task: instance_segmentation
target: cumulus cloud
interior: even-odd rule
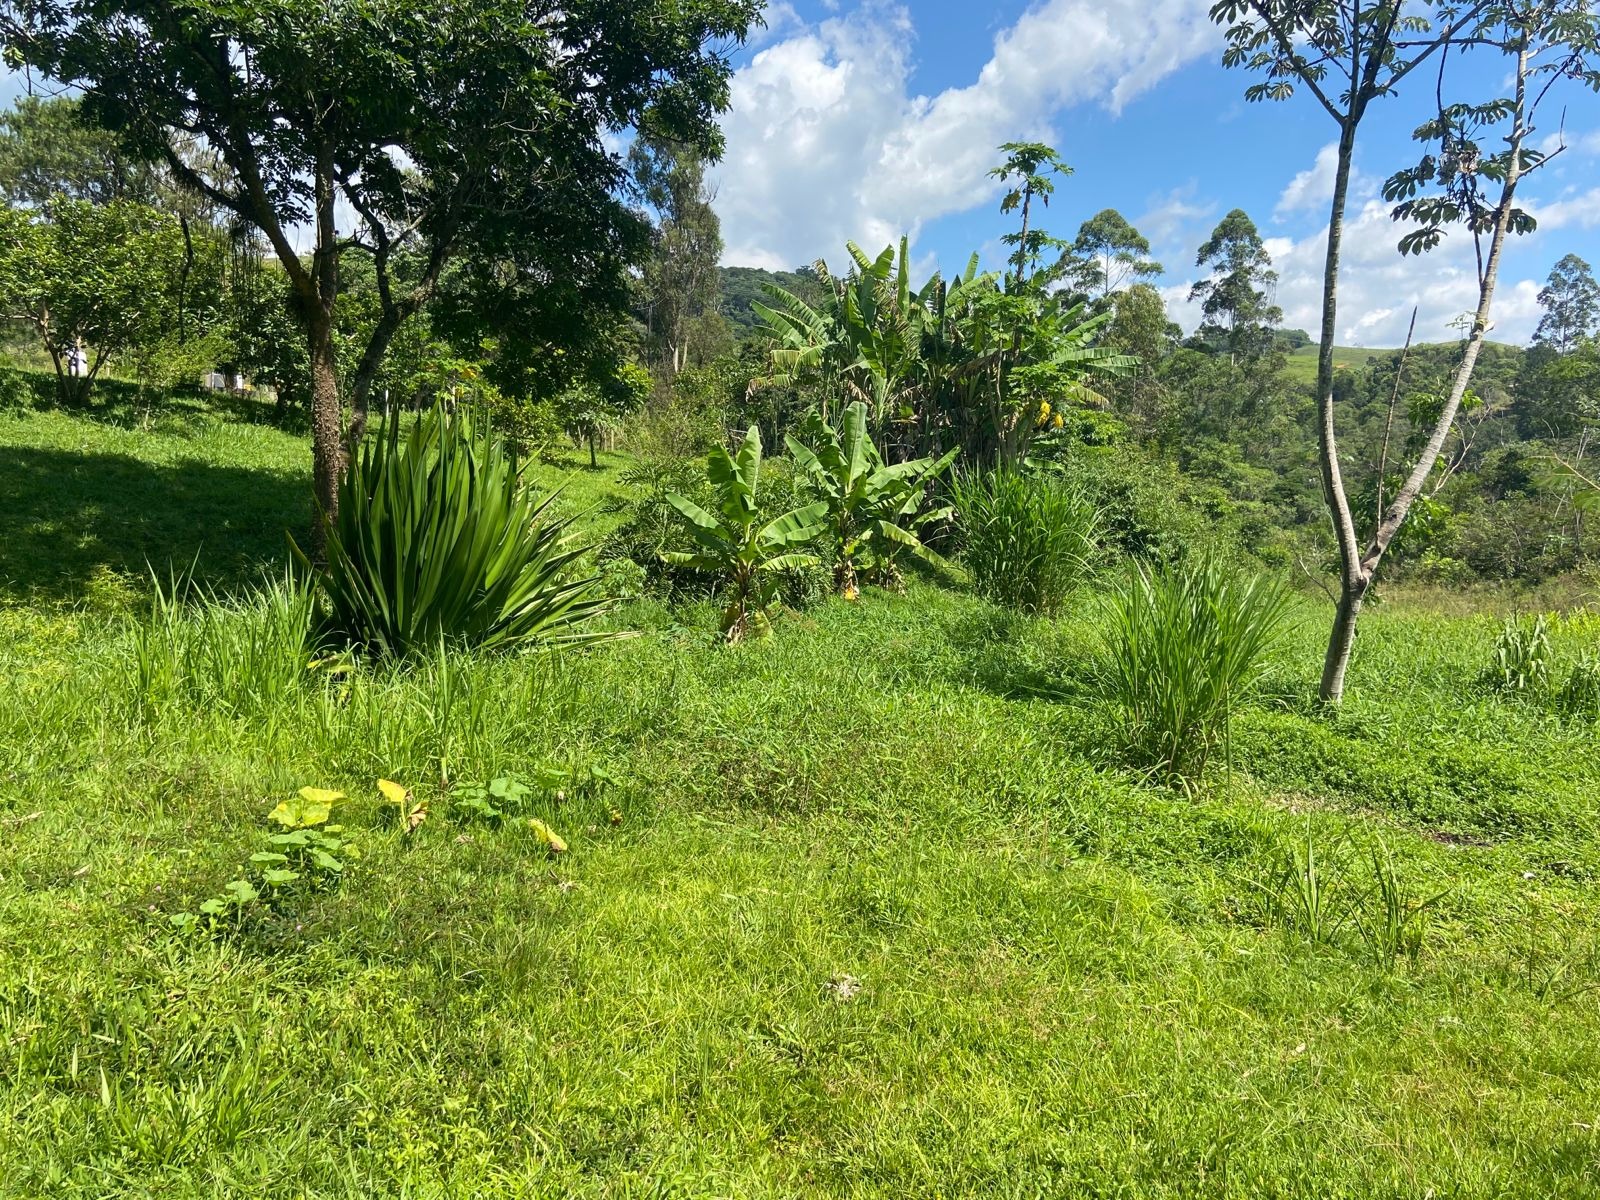
[[[1274,210],[1275,219],[1282,220],[1294,213],[1308,209],[1326,206],[1333,189],[1337,165],[1338,147],[1336,142],[1321,147],[1311,167],[1296,174],[1282,192]]]
[[[1457,323],[1477,306],[1477,269],[1472,240],[1463,230],[1452,230],[1440,246],[1422,256],[1401,256],[1396,246],[1405,229],[1390,218],[1390,205],[1370,195],[1352,204],[1344,228],[1339,295],[1338,340],[1343,345],[1391,347],[1403,344],[1413,308],[1417,309],[1417,341],[1442,341],[1460,336]],[[1537,299],[1541,284],[1523,275],[1551,249],[1543,236],[1567,228],[1591,229],[1600,226],[1600,186],[1543,203],[1527,195],[1520,202],[1539,220],[1537,233],[1510,239],[1502,266],[1492,313],[1492,339],[1526,343],[1541,314]],[[1305,329],[1315,337],[1321,323],[1322,283],[1327,231],[1325,223],[1305,237],[1267,236],[1263,242],[1279,276],[1274,300],[1282,309],[1284,327]],[[1328,204],[1332,172],[1325,147],[1312,167],[1294,175],[1282,194],[1294,202],[1280,205],[1278,215],[1310,211]],[[1199,305],[1188,302],[1188,285],[1175,283],[1162,289],[1173,318],[1190,331],[1200,323]]]
[[[1042,0],[996,37],[991,55],[973,82],[928,96],[911,94],[913,25],[907,8],[875,4],[789,33],[761,49],[731,80],[731,109],[725,118],[726,154],[716,173],[727,264],[787,268],[854,238],[866,245],[885,245],[903,232],[915,236],[923,222],[992,200],[997,188],[986,176],[1000,141],[1051,137],[1050,118],[1063,108],[1094,101],[1114,112],[1188,61],[1216,52],[1218,35],[1208,19],[1206,0],[1153,0],[1137,5],[1091,0]]]

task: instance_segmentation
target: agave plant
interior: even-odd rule
[[[726,601],[720,627],[728,644],[770,632],[770,611],[776,591],[778,573],[794,568],[817,565],[817,555],[803,549],[823,532],[827,505],[818,502],[769,517],[761,511],[758,496],[763,449],[757,427],[751,425],[736,456],[719,447],[708,455],[707,469],[717,511],[713,513],[679,493],[668,493],[668,501],[685,518],[695,549],[668,551],[662,556],[672,564],[721,573],[726,581]]]
[[[807,427],[817,447],[814,451],[790,434],[786,440],[792,456],[807,472],[826,509],[827,529],[835,554],[835,585],[840,595],[853,600],[858,593],[858,560],[867,559],[879,582],[894,588],[901,584],[898,560],[903,551],[936,562],[939,557],[921,541],[920,530],[951,515],[948,507],[923,512],[926,483],[944,471],[955,458],[955,450],[937,460],[922,458],[888,466],[867,432],[867,405],[859,400],[846,408],[840,430],[831,429],[818,416]]]
[[[576,577],[570,568],[585,550],[566,534],[570,519],[552,519],[549,511],[555,492],[540,499],[524,486],[516,464],[493,433],[475,426],[468,414],[435,409],[419,418],[404,435],[395,420],[364,446],[342,482],[339,508],[318,578],[327,605],[329,630],[383,655],[402,656],[446,642],[498,648],[526,642],[566,645],[591,643],[618,635],[583,628],[610,605],[596,590],[597,579]]]

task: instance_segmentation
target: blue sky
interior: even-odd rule
[[[1335,127],[1308,95],[1282,103],[1246,104],[1247,74],[1220,67],[1221,34],[1206,19],[1207,0],[1003,0],[985,5],[929,0],[905,4],[795,1],[768,8],[768,27],[737,55],[725,159],[715,173],[729,264],[792,267],[819,256],[838,262],[848,237],[874,250],[906,232],[923,269],[959,267],[974,248],[993,266],[1002,258],[997,237],[1011,225],[996,212],[997,186],[984,177],[1002,140],[1049,140],[1073,167],[1044,218],[1050,231],[1069,238],[1082,220],[1105,207],[1117,208],[1148,236],[1168,273],[1160,280],[1176,320],[1194,324],[1186,299],[1197,248],[1226,210],[1241,206],[1257,221],[1282,274],[1277,294],[1288,324],[1314,330],[1320,313],[1320,280]],[[1341,342],[1372,346],[1399,344],[1415,303],[1420,340],[1450,337],[1450,322],[1476,301],[1470,242],[1459,235],[1426,258],[1402,260],[1394,249],[1399,233],[1377,193],[1382,178],[1417,156],[1409,134],[1433,103],[1434,75],[1419,72],[1400,97],[1376,105],[1363,128],[1346,243],[1349,260],[1339,321]],[[1537,292],[1554,261],[1571,250],[1600,267],[1600,97],[1569,88],[1564,95],[1566,151],[1530,180],[1522,198],[1542,227],[1512,247],[1502,272],[1494,336],[1524,342],[1538,320]],[[1483,98],[1504,83],[1501,63],[1482,59],[1452,72],[1463,97]],[[1540,131],[1553,139],[1562,107],[1553,103]]]

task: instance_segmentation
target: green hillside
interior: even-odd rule
[[[1336,346],[1334,350],[1335,370],[1365,366],[1370,359],[1396,355],[1400,352],[1398,348],[1381,348]],[[1316,379],[1318,346],[1313,344],[1298,349],[1287,355],[1287,367],[1289,375],[1294,379],[1305,382],[1312,382]],[[1413,352],[1446,346],[1448,343],[1426,343],[1413,346]],[[1487,342],[1486,346],[1512,350],[1517,349],[1507,343]]]

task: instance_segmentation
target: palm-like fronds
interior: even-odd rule
[[[835,583],[841,595],[853,598],[857,591],[857,560],[868,556],[881,581],[895,586],[899,577],[897,561],[903,551],[935,561],[939,557],[920,540],[920,529],[948,515],[948,508],[921,514],[927,484],[948,467],[956,455],[953,450],[938,460],[923,458],[888,465],[868,432],[867,404],[859,401],[848,406],[838,430],[815,417],[808,427],[815,449],[791,435],[786,439],[791,455],[806,472],[826,508],[827,526],[836,556]]]
[[[771,516],[763,515],[758,498],[763,451],[757,427],[751,426],[735,456],[719,446],[708,455],[707,472],[715,497],[715,513],[678,493],[668,493],[667,500],[682,516],[693,548],[667,551],[664,559],[676,565],[722,573],[727,597],[720,628],[730,645],[751,634],[762,635],[770,628],[769,612],[776,592],[776,576],[785,570],[816,565],[818,556],[804,549],[822,533],[826,506],[819,502]]]

